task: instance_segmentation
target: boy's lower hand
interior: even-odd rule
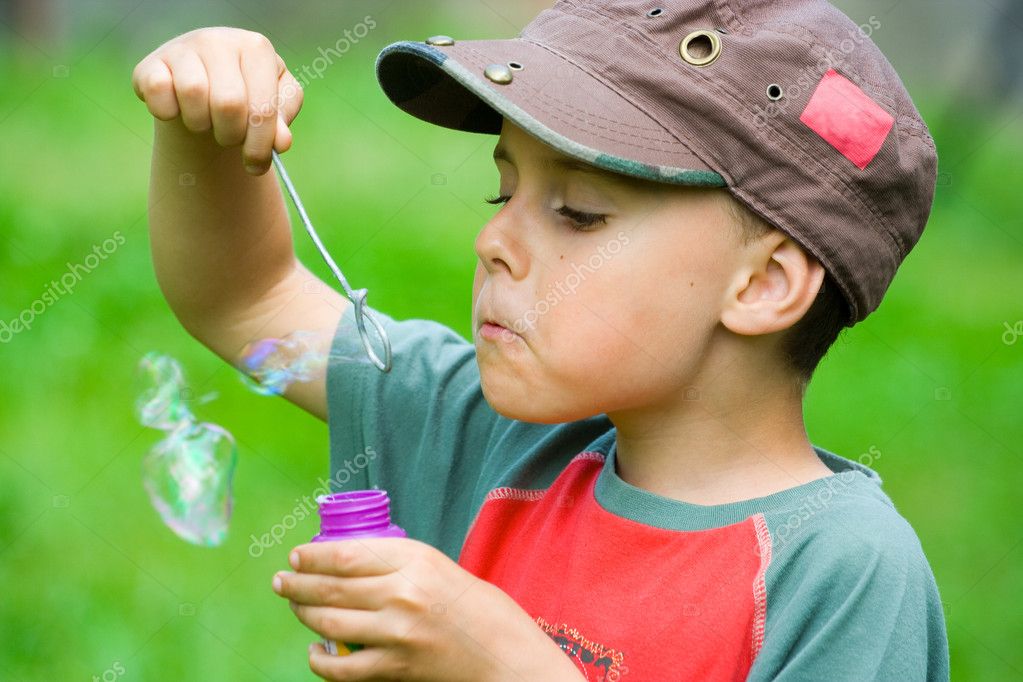
[[[319,643],[310,647],[309,664],[313,672],[326,680],[429,680],[491,682],[508,680],[571,681],[584,679],[572,661],[517,603],[499,588],[472,575],[441,552],[425,543],[405,538],[369,538],[298,545],[289,557],[295,572],[280,572],[274,577],[274,591],[290,600],[291,609],[306,626],[329,640],[362,644],[364,648],[340,657],[328,654]]]

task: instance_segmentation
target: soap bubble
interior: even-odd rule
[[[231,481],[236,460],[235,444],[230,434],[215,424],[200,423],[178,429],[154,446],[143,461],[143,481],[152,503],[165,523],[180,537],[194,544],[210,546],[220,545],[226,537],[232,508]]]
[[[235,442],[231,434],[216,424],[198,421],[187,403],[191,396],[179,364],[171,357],[151,351],[140,360],[139,369],[145,385],[136,403],[136,413],[142,425],[166,432],[164,438],[154,445],[144,458],[142,466],[143,482],[153,505],[166,525],[180,537],[196,545],[217,546],[225,539],[232,508],[231,484],[237,457]],[[204,396],[199,403],[209,400],[211,396]]]
[[[180,365],[171,357],[152,352],[145,355],[139,363],[139,371],[143,376],[144,387],[136,403],[136,413],[141,423],[145,426],[166,431],[171,430],[179,423],[195,420],[194,416],[185,401],[189,395]]]
[[[280,395],[295,381],[312,381],[327,364],[328,354],[321,348],[326,344],[323,335],[307,331],[296,331],[282,338],[267,338],[249,344],[242,350],[242,381],[254,391],[263,395]]]

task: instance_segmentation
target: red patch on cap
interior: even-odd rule
[[[893,117],[875,102],[854,83],[832,69],[825,73],[800,117],[801,121],[813,130],[862,171],[877,154],[894,123]]]

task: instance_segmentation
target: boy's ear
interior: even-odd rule
[[[823,266],[788,236],[777,230],[772,230],[768,235],[752,244],[747,250],[734,284],[726,292],[721,321],[733,333],[745,335],[760,335],[781,331],[790,327],[800,320],[813,303],[820,289],[825,273]]]

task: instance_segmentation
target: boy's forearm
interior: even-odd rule
[[[272,171],[258,177],[247,174],[243,167],[240,148],[218,146],[211,133],[199,134],[188,131],[178,119],[170,121],[155,120],[154,144],[149,201],[149,220],[152,252],[157,279],[170,306],[188,331],[204,342],[223,324],[230,324],[233,317],[257,305],[297,269],[287,209],[275,175]]]

